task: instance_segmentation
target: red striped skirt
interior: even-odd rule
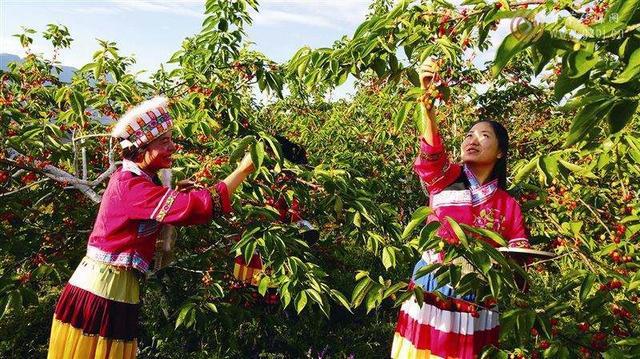
[[[50,338],[48,358],[136,358],[137,342],[138,319],[140,307],[139,280],[133,269],[120,268],[85,257],[82,261],[65,287],[55,309]]]
[[[464,305],[456,306],[454,298],[444,302],[438,302],[433,294],[426,292],[424,304],[420,307],[414,297],[408,300],[401,306],[401,308],[394,336],[391,358],[451,358],[470,359],[477,358],[483,347],[493,344],[497,346],[499,331],[499,312],[492,310],[465,310]]]
[[[472,295],[468,295],[463,298],[456,297],[454,289],[449,286],[439,287],[432,273],[411,282],[424,290],[424,303],[420,307],[414,297],[404,302],[401,308],[394,336],[391,354],[391,358],[423,358],[474,359],[478,357],[484,347],[491,345],[498,346],[499,330],[499,313],[496,307],[488,309],[479,307],[473,302]],[[421,261],[417,263],[414,274],[423,266],[438,261],[437,257],[426,252]],[[439,291],[442,296],[436,296],[432,291]]]

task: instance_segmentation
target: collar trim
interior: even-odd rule
[[[136,174],[134,175],[142,176],[150,180],[151,180],[150,176],[145,172],[139,168],[139,166],[134,162],[123,158],[122,163],[122,171],[126,171]]]

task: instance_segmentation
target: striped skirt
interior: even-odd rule
[[[263,272],[263,265],[262,258],[259,253],[255,253],[250,260],[249,264],[246,263],[243,256],[241,255],[236,256],[234,263],[234,277],[238,280],[242,281],[255,286],[258,286],[260,278]]]
[[[139,280],[133,269],[119,268],[84,257],[64,289],[55,309],[49,345],[48,358],[135,358],[137,350],[137,330],[140,305]]]
[[[415,273],[422,267],[439,260],[437,254],[425,253],[422,259],[416,264],[412,284],[421,287],[425,290],[423,306],[419,306],[414,296],[402,304],[393,340],[391,358],[439,358],[472,359],[477,358],[482,349],[488,345],[498,345],[499,327],[499,312],[494,309],[480,309],[473,303],[475,299],[473,295],[456,296],[452,286],[446,285],[438,288],[437,283],[432,273],[415,280]],[[432,292],[438,291],[447,296],[445,300],[441,299]]]

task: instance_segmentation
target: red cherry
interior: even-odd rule
[[[621,258],[621,254],[617,251],[614,251],[610,253],[610,256],[613,261],[617,263],[619,262]]]
[[[25,184],[29,184],[34,182],[37,178],[36,174],[33,172],[29,172],[29,173],[22,177],[22,182]]]
[[[586,332],[588,331],[590,326],[588,322],[582,322],[578,324],[578,329],[582,332]]]
[[[621,281],[617,279],[614,279],[610,281],[608,285],[609,289],[617,289],[623,286]]]
[[[544,340],[540,342],[539,347],[544,350],[549,348],[550,347],[550,343],[548,341]]]

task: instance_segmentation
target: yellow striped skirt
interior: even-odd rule
[[[140,307],[139,280],[134,269],[120,268],[85,257],[81,262],[65,287],[56,306],[51,332],[48,355],[48,359],[69,358],[135,358],[137,350],[138,315]]]

